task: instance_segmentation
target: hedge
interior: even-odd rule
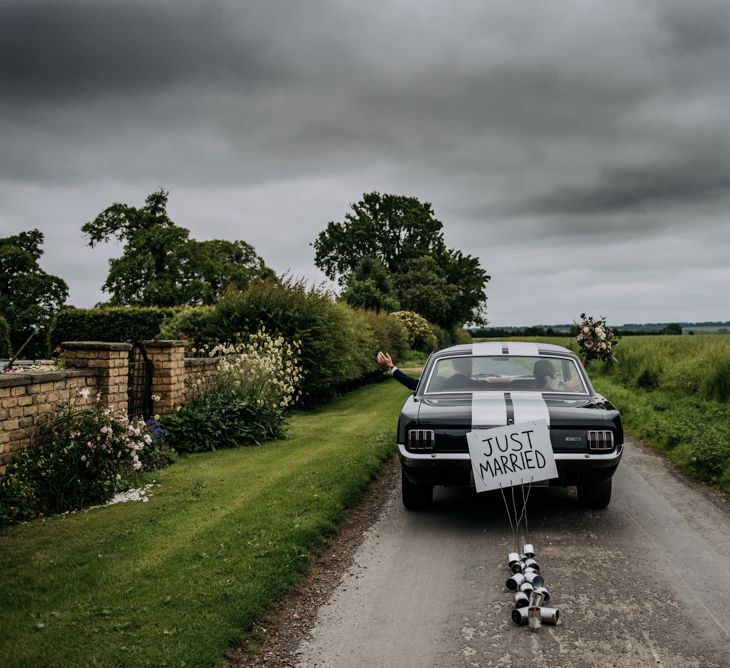
[[[4,317],[0,315],[0,358],[10,358],[12,354],[12,350],[10,340],[10,330],[8,322]]]
[[[130,340],[141,340],[157,338],[161,327],[166,320],[173,317],[181,309],[173,307],[103,307],[86,309],[67,307],[58,312],[55,318],[49,334],[50,346],[52,350],[63,341],[84,340],[122,342]]]
[[[379,349],[390,350],[396,359],[404,357],[407,349],[405,329],[393,316],[354,309],[333,299],[332,295],[294,280],[284,281],[270,280],[252,282],[244,292],[226,294],[215,306],[190,308],[180,311],[163,325],[160,335],[166,338],[185,338],[198,346],[218,341],[235,340],[238,335],[255,332],[261,325],[291,341],[301,340],[304,375],[303,403],[308,406],[326,402],[342,390],[383,376],[374,359]]]

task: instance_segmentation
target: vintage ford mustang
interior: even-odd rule
[[[398,424],[398,445],[402,471],[402,500],[407,509],[423,510],[432,506],[434,485],[474,485],[466,434],[473,429],[485,429],[543,419],[547,422],[559,477],[550,481],[550,485],[577,486],[579,502],[589,508],[605,508],[610,502],[613,475],[619,464],[623,449],[623,430],[619,412],[602,396],[596,393],[577,355],[563,347],[540,343],[508,342],[483,342],[450,347],[431,354],[414,393],[405,402]],[[397,371],[394,375],[402,382],[413,381]]]

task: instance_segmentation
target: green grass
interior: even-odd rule
[[[626,430],[666,455],[677,467],[699,479],[719,486],[730,495],[730,414],[727,403],[706,400],[690,394],[681,397],[659,390],[650,391],[624,386],[609,377],[596,376],[592,379],[596,389],[610,399],[620,411]]]
[[[407,392],[393,381],[358,389],[317,412],[297,414],[290,421],[290,438],[261,446],[188,456],[167,469],[149,476],[158,482],[148,503],[128,503],[34,522],[7,529],[0,536],[0,665],[9,666],[217,666],[229,646],[247,639],[253,623],[269,611],[274,601],[285,594],[308,568],[308,558],[337,527],[347,507],[355,503],[394,448],[396,419]]]

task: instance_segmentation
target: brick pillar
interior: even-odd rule
[[[127,412],[128,402],[128,371],[130,344],[126,343],[84,341],[62,342],[61,347],[66,368],[71,369],[96,369],[98,376],[97,390],[101,393],[101,403],[111,408],[116,412]]]
[[[148,357],[153,365],[152,394],[160,399],[153,400],[153,413],[162,415],[172,413],[176,405],[182,404],[185,399],[185,370],[184,366],[186,341],[182,340],[161,341],[153,340],[143,342]]]

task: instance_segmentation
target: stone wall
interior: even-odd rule
[[[72,400],[81,406],[94,402],[98,393],[101,405],[110,407],[116,412],[126,412],[128,403],[128,369],[131,344],[86,341],[62,342],[61,347],[66,369],[61,371],[40,371],[0,374],[0,476],[4,473],[13,452],[29,444],[33,429],[42,415],[50,413],[62,402]],[[206,383],[217,373],[219,358],[185,358],[186,341],[144,341],[147,356],[153,366],[152,382],[153,414],[165,415],[174,411],[176,406],[190,400],[192,384],[197,380]],[[90,398],[84,400],[78,392],[86,387],[91,390]]]
[[[50,414],[58,407],[59,403],[72,401],[81,406],[92,403],[99,388],[100,371],[96,368],[89,368],[84,370],[44,371],[21,373],[9,373],[0,375],[0,474],[4,473],[13,453],[29,444],[34,428],[41,416]],[[85,388],[91,389],[90,397],[86,400],[78,393]]]
[[[215,357],[213,358],[186,358],[184,362],[185,378],[185,390],[184,401],[187,402],[192,398],[194,384],[199,383],[204,386],[214,378],[218,371],[218,366],[220,362],[220,358]]]

